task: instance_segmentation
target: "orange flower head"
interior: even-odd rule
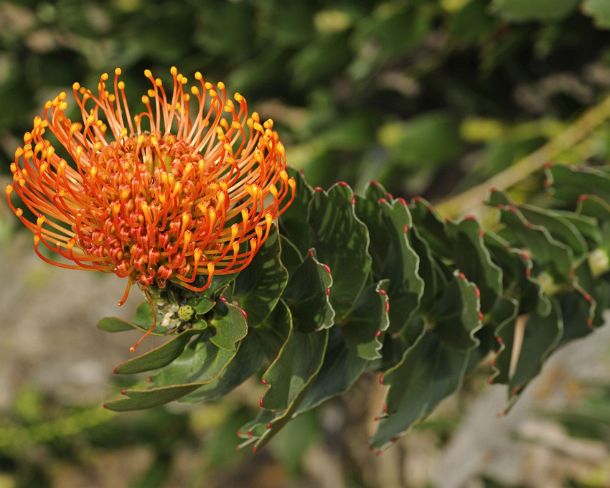
[[[238,93],[229,98],[222,82],[215,84],[205,81],[200,72],[195,73],[195,83],[189,87],[187,78],[172,67],[173,86],[170,92],[148,69],[144,73],[152,86],[141,99],[144,109],[133,116],[127,101],[120,68],[116,68],[113,81],[105,72],[101,76],[95,93],[77,83],[73,85],[73,95],[83,119],[74,122],[66,116],[67,102],[64,92],[45,104],[42,116],[34,119],[33,130],[24,134],[24,145],[18,148],[11,166],[13,184],[6,187],[9,204],[19,219],[34,235],[34,250],[45,261],[64,268],[112,272],[129,280],[121,303],[125,302],[131,283],[138,283],[145,291],[152,286],[164,288],[169,280],[193,291],[202,291],[208,288],[214,275],[237,273],[248,265],[269,234],[273,222],[294,199],[295,183],[286,173],[285,151],[271,120],[262,122],[256,111],[250,114],[244,97]],[[34,215],[31,221],[21,208],[15,208],[10,197],[14,191]],[[63,149],[44,137],[47,130],[52,133]]]

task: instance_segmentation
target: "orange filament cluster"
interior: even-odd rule
[[[113,81],[106,73],[101,75],[96,94],[75,82],[73,94],[83,119],[75,122],[66,116],[67,102],[64,92],[45,104],[42,116],[34,119],[33,130],[24,134],[24,145],[18,148],[11,166],[13,184],[6,187],[9,204],[22,223],[33,232],[35,252],[46,262],[65,268],[111,272],[129,279],[122,303],[132,283],[138,283],[145,291],[152,286],[164,288],[169,280],[193,291],[202,291],[209,287],[213,276],[236,273],[246,267],[267,237],[273,222],[294,199],[295,181],[287,176],[285,151],[271,120],[262,122],[256,112],[249,114],[245,98],[238,93],[229,99],[223,83],[210,84],[199,72],[195,73],[195,83],[189,87],[187,78],[172,67],[173,88],[168,92],[161,79],[144,70],[152,86],[141,99],[144,109],[133,116],[127,101],[120,68],[116,68]],[[30,220],[21,208],[14,208],[11,197],[16,192],[35,217]],[[44,137],[47,131],[51,131],[70,157],[61,158],[52,142]]]

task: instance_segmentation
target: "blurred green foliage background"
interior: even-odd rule
[[[358,186],[375,177],[399,193],[423,193],[436,198],[495,173],[555,134],[610,87],[610,8],[604,0],[462,0],[318,1],[292,0],[228,1],[60,0],[53,2],[23,0],[0,3],[0,138],[3,160],[10,160],[16,137],[25,130],[46,99],[77,81],[94,86],[100,72],[123,67],[130,97],[137,105],[146,82],[141,72],[147,67],[162,73],[175,63],[186,75],[200,69],[208,79],[227,82],[230,90],[239,90],[256,109],[276,120],[289,150],[289,163],[304,168],[314,185],[343,179]],[[610,150],[605,132],[584,156],[606,158]]]
[[[396,195],[424,194],[433,201],[487,179],[561,133],[582,112],[602,99],[610,89],[610,3],[606,0],[316,0],[198,0],[54,0],[0,1],[0,159],[0,173],[7,177],[13,151],[45,101],[76,81],[94,87],[100,73],[122,66],[130,100],[136,105],[147,84],[141,72],[147,67],[160,74],[175,65],[188,76],[198,69],[211,81],[225,81],[230,91],[239,90],[264,117],[273,117],[286,145],[289,164],[304,169],[311,183],[324,185],[343,179],[359,188],[371,179],[379,179]],[[109,416],[98,409],[58,405],[35,390],[26,389],[0,418],[0,474],[0,486],[51,486],[50,463],[60,458],[79,465],[100,449],[129,449],[135,446],[152,446],[152,457],[135,464],[147,467],[130,481],[131,486],[163,486],[177,457],[202,452],[191,460],[196,469],[182,486],[201,486],[212,470],[236,461],[234,428],[241,424],[248,401],[235,400],[191,414],[160,409],[124,419]],[[277,439],[273,457],[296,478],[303,474],[302,452],[321,435],[339,450],[347,486],[372,486],[357,457],[344,448],[345,438],[309,415]],[[559,156],[567,162],[606,162],[610,154],[610,125],[600,125],[582,143]],[[428,425],[442,446],[461,413],[457,407]],[[579,419],[590,427],[592,416],[566,414],[563,418],[577,432]],[[356,423],[365,421],[344,404],[337,411]],[[257,468],[273,466],[265,453]],[[268,475],[257,486],[276,486]],[[255,486],[246,476],[238,486]],[[596,404],[608,410],[608,397]]]

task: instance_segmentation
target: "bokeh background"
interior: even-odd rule
[[[199,69],[212,81],[225,81],[230,91],[240,91],[263,117],[273,118],[286,146],[290,165],[304,170],[312,185],[327,185],[342,179],[360,189],[371,179],[380,180],[395,196],[423,195],[436,203],[488,179],[579,124],[580,115],[601,104],[610,92],[610,2],[606,0],[289,0],[232,1],[72,0],[47,1],[0,1],[0,183],[7,183],[12,153],[44,102],[76,81],[94,86],[100,73],[122,66],[129,96],[136,105],[145,87],[144,68],[166,74],[172,64],[188,75]],[[198,407],[175,405],[142,413],[114,415],[99,408],[122,384],[110,371],[126,355],[133,338],[113,336],[94,329],[98,318],[115,313],[128,318],[139,297],[133,296],[124,309],[115,309],[123,284],[116,278],[51,269],[32,256],[31,236],[20,230],[4,202],[0,202],[0,488],[19,487],[399,487],[610,486],[610,332],[607,327],[559,352],[509,415],[497,418],[504,405],[504,391],[486,386],[484,373],[469,377],[462,392],[444,403],[438,412],[378,458],[367,451],[366,440],[384,392],[372,377],[360,382],[352,393],[290,424],[269,447],[254,455],[236,451],[235,429],[255,412],[259,386],[246,384],[220,403]],[[578,143],[551,156],[564,163],[606,164],[610,156],[610,115],[603,113],[586,126]],[[526,176],[510,191],[519,201],[539,197],[540,177]]]

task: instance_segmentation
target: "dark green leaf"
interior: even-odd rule
[[[440,339],[447,344],[454,348],[467,350],[477,346],[478,344],[475,334],[482,326],[479,303],[479,293],[476,285],[468,281],[462,273],[456,271],[453,278],[449,283],[444,292],[431,312],[430,318]]]
[[[305,180],[302,174],[294,170],[289,170],[290,176],[294,178],[296,186],[296,193],[293,203],[281,217],[279,221],[282,236],[290,240],[303,256],[307,253],[311,246],[309,231],[307,223],[308,209],[309,204],[312,198],[313,190]]]
[[[290,278],[282,297],[290,307],[295,328],[303,333],[330,327],[334,322],[335,313],[329,301],[330,286],[334,283],[328,270],[314,257],[313,250],[307,256]]]
[[[520,205],[518,208],[526,221],[532,224],[546,228],[553,238],[561,242],[570,247],[576,256],[581,255],[587,252],[587,244],[576,228],[567,219],[563,219],[559,214],[551,210],[539,208],[527,205]]]
[[[413,219],[414,227],[421,238],[425,240],[432,252],[440,257],[451,259],[453,255],[451,241],[448,235],[444,223],[428,202],[421,198],[414,198],[410,205],[411,214]]]
[[[104,407],[110,410],[119,412],[151,408],[165,404],[180,398],[195,390],[199,385],[195,384],[174,385],[144,390],[128,390],[124,393],[129,397],[123,399],[115,400],[104,404]]]
[[[329,266],[333,277],[333,285],[330,298],[338,317],[343,317],[350,311],[356,298],[362,289],[367,279],[371,269],[371,258],[368,253],[369,235],[366,227],[356,216],[352,202],[353,192],[349,187],[337,183],[326,192],[315,191],[309,206],[309,214],[308,218],[312,232],[312,238],[319,260]]]
[[[494,329],[500,343],[500,348],[495,359],[494,364],[495,373],[492,380],[495,383],[508,384],[510,380],[510,369],[512,346],[514,335],[514,329],[519,309],[519,304],[515,299],[504,297],[498,301],[489,315],[489,323]]]
[[[197,330],[189,329],[179,334],[162,345],[155,348],[137,357],[131,359],[115,367],[114,372],[118,374],[133,374],[160,368],[169,364],[181,354],[194,334],[201,333]]]
[[[170,364],[164,368],[152,378],[155,385],[159,386],[181,384],[197,384],[200,386],[207,384],[215,380],[220,376],[236,355],[237,350],[228,350],[220,348],[210,342],[208,338],[202,337],[197,340],[190,342],[181,355]]]
[[[564,344],[575,339],[586,336],[593,331],[593,319],[595,308],[591,306],[592,302],[585,299],[582,294],[575,292],[559,293],[556,298],[559,304],[563,321],[563,328],[559,345]]]
[[[499,296],[502,292],[502,271],[492,260],[488,250],[483,243],[482,230],[478,222],[473,219],[465,219],[458,223],[446,223],[447,233],[452,238],[453,259],[457,268],[464,273],[471,282],[476,283],[480,291],[481,301],[481,308],[486,311],[490,310]]]
[[[103,331],[112,333],[117,332],[130,331],[135,329],[139,331],[139,328],[133,324],[117,317],[105,317],[98,322],[97,327]]]
[[[433,332],[427,332],[422,334],[415,344],[407,351],[402,361],[395,367],[384,374],[384,384],[390,385],[385,411],[371,442],[373,447],[380,448],[384,446],[415,423],[423,419],[445,398],[454,392],[461,385],[465,370],[468,365],[469,352],[452,348],[439,339]]]
[[[329,344],[324,358],[324,362],[320,371],[311,385],[306,391],[296,413],[299,414],[314,408],[331,398],[344,393],[355,383],[365,371],[371,362],[360,357],[353,350],[347,347],[337,328],[333,328],[330,332]]]
[[[217,302],[213,300],[204,296],[198,297],[192,301],[192,305],[197,315],[204,315],[214,308]]]
[[[439,272],[437,264],[432,252],[428,244],[420,235],[415,226],[409,233],[409,240],[414,250],[419,257],[419,264],[418,273],[422,279],[424,284],[423,294],[421,298],[421,303],[420,307],[424,310],[430,310],[433,306],[442,288],[444,280]]]
[[[324,355],[328,334],[324,332],[303,333],[293,328],[278,356],[263,375],[263,380],[268,384],[268,389],[263,398],[262,403],[263,408],[271,410],[282,410],[288,408],[315,376],[320,368]],[[290,309],[281,301],[274,313],[274,321],[280,321],[292,327],[292,321]]]
[[[358,357],[369,360],[373,360],[381,357],[380,351],[382,346],[382,335],[387,329],[390,323],[388,313],[390,305],[387,295],[386,289],[389,280],[383,280],[376,284],[372,284],[363,289],[355,303],[352,311],[341,327],[347,348]]]
[[[544,227],[535,225],[527,221],[516,206],[505,204],[506,198],[501,192],[494,191],[490,194],[489,205],[497,205],[500,211],[501,223],[505,226],[499,234],[512,244],[526,248],[531,254],[535,262],[547,270],[559,281],[568,281],[572,270],[573,254],[569,247],[554,239],[549,231]]]
[[[576,168],[563,165],[554,165],[547,170],[547,176],[552,184],[553,197],[561,202],[568,203],[575,203],[581,194],[593,194],[607,201],[610,199],[610,176],[607,174],[594,168]]]
[[[533,264],[529,253],[510,247],[509,243],[493,233],[487,232],[484,241],[494,261],[503,271],[504,278],[503,283],[506,295],[520,298],[519,307],[520,313],[526,313],[532,310],[537,310],[539,314],[544,315],[550,312],[550,300],[544,293],[539,283],[531,278],[531,273]]]
[[[400,330],[418,308],[420,299],[423,293],[424,283],[418,272],[420,264],[420,258],[411,245],[408,232],[412,225],[411,218],[407,207],[399,201],[388,202],[388,196],[380,186],[371,184],[367,187],[366,198],[358,198],[356,204],[356,212],[358,216],[367,226],[371,240],[369,250],[372,260],[373,275],[376,280],[389,278],[390,283],[387,291],[390,299],[390,322],[392,331]],[[380,198],[379,194],[386,194]]]
[[[235,356],[217,379],[200,387],[192,393],[181,399],[181,401],[188,402],[213,401],[218,400],[245,381],[259,370],[263,365],[265,358],[261,345],[256,334],[251,331],[241,343]]]
[[[246,336],[248,329],[247,322],[242,309],[230,303],[226,303],[216,307],[217,311],[209,321],[209,325],[215,330],[215,334],[209,340],[218,347],[230,351],[235,351],[239,342]],[[224,310],[218,310],[219,308]]]
[[[291,276],[301,264],[303,261],[303,257],[295,245],[284,236],[282,235],[280,240],[281,242],[281,261],[283,265],[288,271],[288,276]]]
[[[563,332],[563,322],[560,309],[554,299],[551,312],[545,318],[533,312],[528,317],[524,327],[524,333],[522,345],[519,352],[515,370],[509,381],[509,391],[511,395],[518,394],[540,371],[545,360],[558,344]],[[512,351],[512,346],[507,343],[506,347]]]

